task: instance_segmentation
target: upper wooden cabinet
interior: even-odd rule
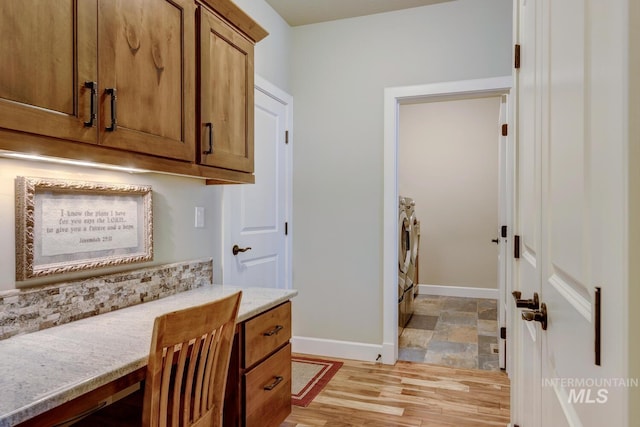
[[[224,22],[221,18],[201,6],[199,10],[200,24],[200,89],[199,93],[200,109],[200,164],[231,169],[250,173],[254,172],[253,121],[254,98],[253,93],[254,82],[253,63],[253,43]]]
[[[22,0],[0,2],[0,54],[5,59],[0,65],[0,149],[97,162],[207,178],[207,183],[253,182],[253,45],[268,34],[229,0],[108,0]],[[196,33],[198,19],[200,32]]]
[[[45,2],[38,0],[0,1],[0,55],[3,59],[0,64],[0,127],[13,130],[90,143],[97,143],[97,133],[91,121],[91,89],[85,86],[85,82],[94,82],[98,74],[95,58],[97,36],[96,31],[96,1],[50,0]]]
[[[195,156],[195,62],[195,41],[194,2],[187,0],[138,0],[134,1],[114,0],[87,1],[61,0],[46,1],[27,0],[2,2],[0,54],[7,59],[1,64],[0,89],[2,116],[0,126],[30,133],[104,145],[130,151],[183,160],[193,160]]]
[[[192,0],[100,0],[98,6],[98,64],[101,108],[99,117],[100,143],[109,146],[131,151],[184,160],[193,160],[195,156],[195,5]]]

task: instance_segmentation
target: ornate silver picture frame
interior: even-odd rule
[[[58,180],[29,177],[16,177],[16,281],[76,271],[147,261],[153,260],[153,234],[152,191],[151,186]]]

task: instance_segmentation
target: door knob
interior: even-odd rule
[[[539,297],[538,293],[534,292],[532,299],[521,299],[521,291],[513,291],[512,294],[515,300],[517,308],[525,308],[533,310],[538,310],[539,306],[540,308],[539,301]]]
[[[542,302],[540,310],[523,310],[521,314],[523,320],[530,321],[535,321],[540,322],[543,330],[547,330],[547,311],[546,304]]]
[[[496,239],[492,239],[491,242],[498,244],[499,244],[499,240],[497,237]]]
[[[233,246],[232,251],[232,252],[234,256],[241,252],[245,252],[252,249],[251,247],[241,248],[237,245],[237,244]]]

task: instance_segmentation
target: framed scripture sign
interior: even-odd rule
[[[56,274],[153,260],[153,248],[152,186],[55,180],[29,177],[16,177],[16,281]]]

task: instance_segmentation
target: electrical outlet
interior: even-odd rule
[[[195,207],[195,228],[204,228],[204,219],[205,211],[204,207]]]

